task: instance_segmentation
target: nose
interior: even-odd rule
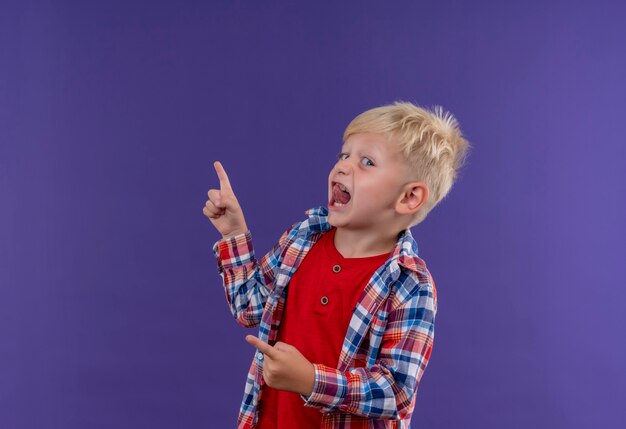
[[[349,159],[341,159],[339,160],[338,160],[335,168],[337,172],[338,173],[347,174],[351,171],[352,167]]]

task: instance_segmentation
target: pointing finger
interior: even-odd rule
[[[222,190],[225,189],[232,190],[232,188],[227,174],[224,169],[222,165],[219,161],[215,161],[214,163],[214,167],[217,173],[220,182],[220,186]]]
[[[272,359],[275,358],[275,349],[267,343],[252,335],[247,335],[245,338],[247,342]]]

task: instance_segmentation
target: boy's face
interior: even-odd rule
[[[353,229],[365,229],[393,219],[397,202],[402,193],[404,185],[410,183],[407,165],[398,145],[393,142],[388,142],[385,135],[373,133],[359,133],[349,137],[343,145],[336,163],[328,176],[329,222],[332,226]],[[338,183],[346,187],[350,197],[341,193]],[[343,205],[336,205],[337,200],[347,202]]]

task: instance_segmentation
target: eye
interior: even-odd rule
[[[376,165],[373,163],[373,161],[366,157],[362,157],[365,162],[364,166],[365,165],[368,166],[372,166]],[[342,160],[346,159],[349,155],[348,153],[339,153],[337,157],[339,159],[337,160]]]

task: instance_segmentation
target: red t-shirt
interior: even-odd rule
[[[389,253],[369,257],[355,258],[345,258],[339,253],[334,244],[335,227],[322,235],[309,251],[292,277],[287,288],[287,299],[280,326],[277,340],[294,346],[311,362],[337,368],[341,349],[354,308],[362,291],[373,274],[389,257]],[[320,428],[322,415],[318,407],[304,407],[304,402],[299,393],[274,389],[266,384],[262,389],[259,404],[259,416],[258,429],[293,429],[296,422],[299,429]],[[364,428],[368,427],[364,418]]]

